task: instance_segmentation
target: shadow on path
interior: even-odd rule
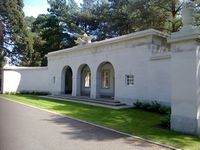
[[[57,115],[51,115],[51,119],[44,119],[44,121],[46,121],[54,123],[61,125],[63,125],[66,127],[66,131],[62,132],[62,134],[66,134],[72,138],[72,139],[76,139],[89,140],[98,140],[96,141],[112,140],[122,138],[127,138],[128,136],[120,134],[116,132],[111,132],[113,131],[108,130],[98,127],[85,123],[78,121],[65,117],[64,117]]]

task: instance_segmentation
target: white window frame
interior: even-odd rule
[[[134,84],[134,75],[132,74],[129,74],[125,75],[125,82],[127,86],[133,86]]]
[[[84,71],[84,87],[86,88],[90,88],[91,86],[91,72],[89,70],[85,70],[87,71]]]
[[[110,87],[110,70],[102,70],[101,77],[101,85],[102,89],[109,89]]]

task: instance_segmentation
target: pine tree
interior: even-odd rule
[[[5,51],[5,55],[11,59],[13,64],[29,65],[31,62],[31,56],[33,52],[32,41],[31,37],[24,20],[24,14],[22,9],[23,7],[23,0],[1,0],[0,3],[0,21],[3,25],[3,46],[9,48]]]
[[[74,0],[50,0],[47,2],[51,5],[50,6],[49,10],[48,8],[49,14],[43,14],[39,15],[33,23],[31,30],[35,33],[34,42],[33,46],[35,50],[34,56],[33,59],[37,61],[39,65],[46,65],[47,63],[45,56],[47,53],[55,51],[60,49],[67,48],[74,46],[75,46],[75,41],[74,43],[75,38],[74,34],[78,32],[80,32],[79,29],[76,24],[76,14],[78,10],[78,7]],[[41,57],[42,59],[38,58]]]
[[[183,1],[179,0],[152,0],[152,4],[156,9],[160,9],[163,13],[164,11],[168,19],[167,20],[166,26],[167,25],[165,28],[169,31],[167,32],[175,32],[179,30],[182,25],[180,14],[181,14],[181,10],[183,5]]]

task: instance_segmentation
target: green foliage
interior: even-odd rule
[[[170,129],[170,115],[172,114],[168,113],[162,118],[161,118],[160,122],[160,126],[162,126],[162,127]]]
[[[15,95],[17,93],[15,92],[5,92],[6,95]]]
[[[29,30],[30,29],[31,31],[34,21],[35,23],[36,18],[35,18],[32,16],[28,17],[30,16],[27,16],[23,19],[25,19],[26,24]]]
[[[45,50],[45,45],[46,41],[41,38],[41,37],[36,34],[31,35],[33,36],[33,40],[34,42],[33,44],[34,52],[32,56],[33,63],[31,63],[31,66],[46,66],[47,64],[47,58],[45,56],[46,52],[45,54],[44,48]]]
[[[47,65],[47,60],[45,56],[47,53],[61,49],[72,47],[76,45],[74,41],[77,37],[77,34],[87,33],[89,35],[94,37],[92,41],[98,41],[134,32],[152,28],[169,33],[178,31],[182,25],[181,17],[180,13],[182,8],[183,1],[179,0],[100,0],[83,0],[83,3],[79,7],[74,0],[48,0],[49,6],[50,6],[48,10],[49,14],[40,14],[37,18],[29,17],[24,18],[22,10],[23,6],[23,0],[2,0],[0,3],[0,44],[3,40],[5,46],[8,43],[12,45],[12,50],[7,50],[5,55],[11,57],[13,63],[20,63],[24,65],[39,66]],[[199,13],[196,16],[196,24],[199,25],[200,16]],[[200,5],[197,5],[197,9],[200,13]],[[2,29],[7,32],[1,32]],[[5,33],[4,37],[1,33]],[[1,26],[2,22],[4,26]],[[30,36],[30,31],[32,32]]]
[[[166,115],[171,112],[171,109],[168,107],[160,105],[157,101],[153,101],[150,103],[144,103],[142,102],[137,100],[134,104],[134,108],[140,109],[151,112],[155,112],[157,113]]]
[[[195,20],[195,24],[196,26],[200,26],[200,0],[197,0],[196,2],[197,4],[196,8],[197,6],[196,11]]]
[[[20,91],[18,92],[5,92],[6,95],[49,95],[49,93],[48,92],[34,91]]]
[[[21,64],[26,66],[30,64],[32,60],[31,59],[33,51],[32,43],[32,39],[28,30],[26,24],[24,20],[24,16],[22,8],[23,8],[23,0],[1,0],[0,3],[0,21],[2,25],[3,23],[3,40],[1,43],[3,42],[4,47],[12,47],[12,49],[8,50],[9,49],[4,49],[4,54],[12,59],[12,63],[17,64]]]
[[[15,94],[22,95],[20,94],[27,95],[27,94],[34,95],[49,95],[49,92],[33,91],[20,91]]]
[[[136,101],[134,104],[134,108],[143,110],[151,112],[153,112],[164,115],[163,118],[160,119],[160,122],[159,124],[161,127],[168,128],[169,130],[170,126],[170,121],[171,109],[168,107],[160,105],[157,101],[153,101],[150,103],[144,103],[140,101]]]
[[[111,0],[107,1],[103,0],[100,0],[96,2],[93,0],[84,0],[82,5],[81,10],[77,17],[77,24],[80,29],[85,32],[96,37],[95,40],[101,40],[127,34],[132,32],[139,31],[151,28],[157,29],[161,31],[168,32],[176,31],[180,28],[181,24],[179,14],[182,4],[177,0],[164,1],[154,0],[137,0],[133,1],[127,0]]]
[[[74,17],[78,7],[76,3],[72,0],[68,0],[66,3],[66,0],[51,0],[47,2],[51,5],[50,6],[49,10],[48,8],[49,14],[43,14],[39,15],[33,23],[31,30],[35,33],[34,44],[34,48],[36,52],[36,53],[33,58],[34,59],[38,62],[38,65],[42,65],[43,66],[47,65],[47,61],[45,57],[46,54],[50,52],[65,48],[71,47],[75,45],[75,41],[74,43],[75,38],[73,35],[78,32],[78,28],[75,23],[76,23]]]
[[[197,150],[200,146],[200,139],[197,137],[183,134],[157,127],[157,124],[159,124],[162,117],[161,115],[157,114],[136,109],[132,109],[116,110],[89,105],[70,102],[60,101],[49,99],[31,95],[7,95],[3,96],[16,101],[35,106],[40,108],[45,109],[59,113],[68,116],[76,118],[90,122],[95,124],[100,125],[117,130],[123,132],[138,136],[151,140],[177,147],[186,150]]]
[[[183,3],[183,1],[179,0],[152,0],[152,5],[153,5],[155,9],[159,9],[162,14],[163,12],[167,20],[165,22],[164,31],[165,31],[169,33],[173,32],[177,32],[179,30],[182,25],[182,21],[180,15],[181,15],[181,11]]]

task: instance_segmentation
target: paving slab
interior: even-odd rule
[[[27,106],[0,98],[0,150],[169,150],[170,148],[163,147],[158,145],[154,144],[132,137],[89,124],[66,117],[58,115]]]

